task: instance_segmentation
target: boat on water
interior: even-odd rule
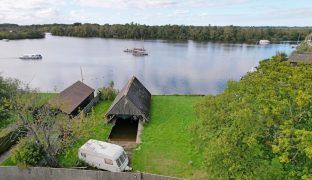
[[[146,56],[149,54],[147,52],[143,51],[134,51],[132,54],[132,55],[137,56]]]
[[[128,49],[128,48],[123,51],[127,53],[132,53],[133,56],[146,56],[149,54],[147,53],[145,48],[136,48]]]
[[[124,52],[131,53],[138,51],[142,51],[144,52],[147,50],[143,48],[131,48],[133,49],[126,48],[124,51]]]
[[[19,57],[20,59],[27,60],[41,60],[42,59],[42,55],[38,54],[24,54],[24,55]]]
[[[261,45],[265,45],[270,44],[270,41],[268,40],[260,40],[259,43]]]
[[[3,41],[8,42],[9,42],[9,39],[2,39]]]

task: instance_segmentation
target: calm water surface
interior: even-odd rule
[[[292,50],[288,44],[255,45],[239,44],[205,43],[197,43],[192,41],[184,42],[171,42],[159,40],[144,41],[91,38],[83,38],[59,37],[47,35],[45,39],[33,40],[20,40],[5,42],[0,40],[0,71],[3,76],[8,77],[17,78],[34,88],[38,88],[41,91],[60,91],[81,78],[80,66],[81,68],[85,83],[95,88],[108,84],[109,81],[114,80],[116,88],[121,89],[128,79],[134,75],[138,77],[146,87],[150,90],[152,94],[215,94],[223,91],[228,80],[237,80],[249,70],[253,67],[257,65],[260,60],[271,57],[278,51],[290,54]],[[135,57],[130,54],[124,53],[123,48],[144,47],[148,50],[149,56],[141,57]],[[19,56],[31,53],[38,53],[43,55],[42,61],[24,60],[17,59]]]

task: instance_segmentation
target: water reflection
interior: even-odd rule
[[[91,86],[95,88],[108,84],[110,80],[114,81],[117,88],[121,88],[131,76],[135,75],[142,81],[153,94],[215,94],[224,90],[226,83],[229,79],[237,80],[252,67],[257,65],[259,60],[270,57],[278,51],[285,52],[289,54],[291,50],[290,46],[286,44],[274,44],[265,46],[241,44],[207,43],[199,43],[191,41],[183,42],[172,42],[161,40],[153,40],[143,41],[93,38],[79,38],[46,36],[48,38],[37,40],[21,40],[6,42],[0,41],[0,72],[6,77],[12,77],[17,78],[26,83],[29,83],[31,87],[38,88],[42,91],[59,91],[76,81],[81,79],[80,67],[82,68],[84,81]],[[143,47],[148,50],[150,56],[140,57],[135,57],[130,54],[124,53],[123,48]],[[24,61],[17,59],[18,56],[29,53],[39,53],[43,55],[43,61]]]

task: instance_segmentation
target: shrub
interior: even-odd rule
[[[40,160],[41,160],[43,156],[42,147],[38,147],[38,146],[35,142],[35,141],[29,138],[24,138],[20,140],[18,144],[12,151],[12,155],[11,155],[13,163],[24,166],[30,165],[33,166],[37,165]]]
[[[199,151],[203,152],[205,160],[204,164],[211,179],[220,179],[218,178],[230,179],[311,179],[312,155],[312,90],[312,66],[303,64],[294,67],[289,62],[285,62],[286,58],[284,54],[278,54],[270,60],[262,61],[255,72],[247,74],[240,82],[229,81],[227,87],[224,92],[214,96],[211,95],[206,97],[196,106],[197,114],[199,119],[193,129],[193,141]]]
[[[110,101],[114,100],[118,93],[119,92],[115,89],[114,88],[114,83],[115,82],[111,81],[108,87],[103,87],[98,89],[98,94],[100,95],[100,99],[103,100],[110,100]]]

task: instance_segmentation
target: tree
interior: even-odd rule
[[[249,73],[242,78],[239,82],[229,81],[228,86],[223,93],[215,96],[208,96],[201,102],[196,107],[199,120],[193,129],[194,133],[194,143],[199,151],[203,151],[205,159],[205,165],[209,174],[214,178],[219,178],[226,179],[230,178],[243,179],[252,179],[256,178],[267,179],[307,179],[311,178],[312,168],[312,138],[312,66],[303,64],[292,66],[286,59],[284,54],[279,54],[268,60],[261,61],[256,72]]]
[[[109,86],[107,87],[103,87],[98,89],[98,93],[99,93],[101,101],[102,100],[108,100],[113,101],[117,95],[118,93],[119,92],[115,89],[114,88],[114,81],[110,81]]]
[[[67,146],[71,141],[69,141],[70,136],[76,127],[73,125],[75,121],[71,121],[69,117],[50,107],[46,105],[40,106],[40,96],[34,91],[27,90],[19,93],[16,97],[11,101],[13,109],[19,120],[19,125],[21,130],[27,133],[25,138],[32,139],[33,145],[29,147],[29,151],[36,150],[36,152],[39,148],[42,153],[42,157],[45,163],[44,164],[51,167],[58,167],[57,155],[61,149]],[[18,157],[22,154],[26,156],[32,153],[27,151],[26,153],[17,153],[17,159],[26,159],[26,157]],[[30,161],[34,164],[36,162]],[[29,161],[25,161],[26,163]]]
[[[4,122],[10,115],[10,110],[11,104],[9,103],[9,99],[15,96],[17,92],[20,88],[20,84],[19,81],[12,79],[6,79],[0,76],[0,122],[1,120],[0,125],[6,123]],[[1,129],[1,125],[0,127]]]

